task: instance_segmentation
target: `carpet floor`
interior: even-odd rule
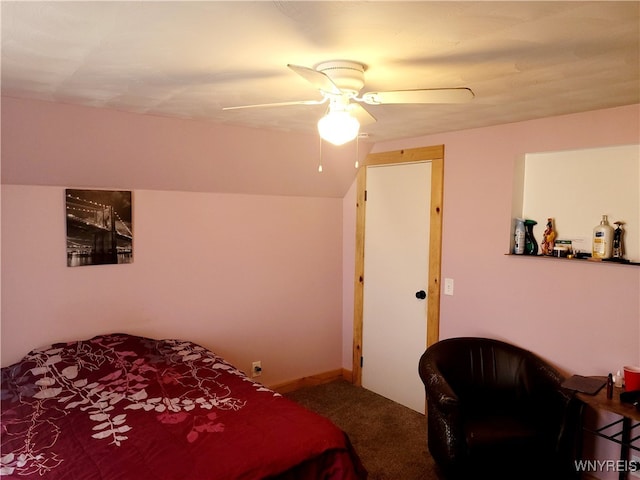
[[[369,471],[369,480],[442,480],[428,451],[426,443],[426,417],[421,414],[372,392],[344,381],[336,381],[287,393],[286,397],[326,417],[347,433],[364,466]]]

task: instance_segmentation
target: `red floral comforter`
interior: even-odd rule
[[[113,334],[82,341],[57,344],[30,352],[21,362],[2,369],[0,475],[16,478],[37,478],[70,480],[255,479],[265,478],[346,480],[366,478],[366,474],[344,433],[326,419],[305,409],[248,378],[241,372],[205,348],[187,341],[150,339],[123,334]]]

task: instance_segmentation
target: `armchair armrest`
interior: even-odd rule
[[[556,417],[554,422],[557,426],[555,438],[555,449],[558,463],[557,468],[567,473],[567,478],[574,476],[573,463],[581,447],[579,431],[582,412],[582,405],[575,397],[572,391],[562,388],[561,384],[565,378],[553,367],[541,359],[534,364],[533,372],[534,389],[547,392],[547,397],[541,400],[545,401],[547,405],[545,417],[554,412]]]
[[[460,402],[459,398],[455,393],[442,375],[438,372],[429,372],[424,380],[426,392],[427,392],[427,401],[432,405],[442,411],[451,413],[458,410],[460,407]]]
[[[547,362],[531,353],[529,353],[531,368],[530,376],[534,383],[535,383],[534,388],[540,387],[547,389],[551,388],[558,389],[564,378],[556,369],[547,363]]]
[[[530,366],[527,378],[528,385],[527,387],[533,397],[547,404],[556,406],[556,411],[561,411],[566,409],[572,399],[572,394],[561,387],[564,377],[552,366],[545,361],[531,353],[530,355]],[[540,398],[539,393],[541,393],[544,398]]]
[[[439,465],[446,470],[454,467],[464,455],[464,434],[462,429],[461,412],[461,401],[434,363],[429,361],[426,352],[419,362],[419,373],[425,387],[427,402],[428,445],[430,453]]]
[[[435,362],[431,361],[427,352],[421,357],[419,364],[419,374],[424,385],[428,400],[436,403],[443,408],[456,408],[460,405],[458,397],[446,380],[444,376],[437,366]]]

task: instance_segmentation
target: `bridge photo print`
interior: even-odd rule
[[[65,189],[66,201],[67,266],[76,266],[129,263],[133,262],[132,205],[132,191],[88,190]]]

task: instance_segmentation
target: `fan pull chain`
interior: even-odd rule
[[[323,138],[319,137],[319,157],[318,172],[321,173],[323,172],[322,159],[322,139]]]
[[[359,134],[356,138],[356,153],[355,168],[358,169],[359,167]]]

